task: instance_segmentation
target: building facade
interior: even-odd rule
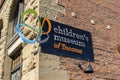
[[[116,0],[113,1],[109,0],[54,0],[0,0],[0,80],[119,80],[120,70],[119,71],[120,63],[120,29],[119,24],[120,18],[119,16],[120,12],[119,10],[120,6],[120,2]],[[90,32],[92,36],[93,49],[94,55],[94,61],[92,62],[87,61],[80,59],[60,56],[46,53],[42,52],[41,47],[39,43],[29,44],[25,43],[19,36],[15,31],[17,23],[18,24],[22,24],[20,23],[28,24],[35,27],[39,27],[39,17],[46,17],[53,21],[61,23],[67,25],[69,25],[75,28]],[[29,39],[34,40],[36,36],[36,32],[35,34],[34,31],[30,29],[25,27],[21,27],[20,29],[25,36]],[[90,64],[91,65],[94,71],[91,73],[86,73],[84,72],[85,68]],[[24,18],[20,16],[28,9],[30,9],[35,10],[30,14],[23,14]],[[82,65],[83,69],[83,70],[79,67],[80,63]]]

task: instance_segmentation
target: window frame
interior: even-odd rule
[[[19,80],[21,80],[22,74],[22,61],[23,63],[22,56],[22,47],[18,47],[20,48],[18,49],[13,53],[15,54],[11,56],[12,61],[11,66],[10,76],[10,80],[14,80],[12,78],[13,75],[20,71],[19,75],[20,73]],[[16,62],[19,60],[21,62],[17,64],[18,63],[16,63],[17,65],[13,68],[14,63],[13,63],[16,59]],[[18,53],[19,51],[19,55]],[[17,55],[16,56],[16,54],[17,54]]]
[[[8,38],[7,48],[8,50],[8,54],[10,57],[13,53],[14,49],[18,48],[18,46],[20,46],[23,41],[21,40],[17,33],[16,32],[13,36],[12,33],[12,32],[15,27],[16,26],[13,26],[14,17],[15,16],[11,15],[12,16],[9,23],[9,32],[11,32],[7,35],[9,35]],[[18,7],[20,8],[18,14],[19,12],[18,16],[19,14],[18,18],[19,16],[17,23],[20,22],[21,16],[20,16],[24,10],[24,0],[18,0],[20,1],[16,4],[22,7]],[[18,4],[22,3],[21,4],[21,5]],[[22,27],[21,31],[23,29]],[[16,5],[16,7],[17,7],[17,6]],[[15,14],[15,11],[14,12]]]
[[[14,13],[15,15],[13,18],[12,24],[12,28],[11,33],[12,37],[16,34],[15,29],[16,25],[19,24],[20,24],[21,20],[21,15],[24,10],[24,5],[23,1],[21,2],[19,2],[18,5],[17,5]],[[17,9],[18,6],[19,9]],[[16,20],[17,20],[17,21],[16,22]]]

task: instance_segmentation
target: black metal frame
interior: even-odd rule
[[[21,56],[21,63],[15,69],[12,69],[12,64],[13,64],[13,61],[12,61],[12,63],[11,63],[10,80],[12,80],[12,74],[18,70],[20,70],[20,80],[21,80],[21,77],[22,77],[22,63],[23,63],[23,61]],[[22,56],[22,53],[20,55]],[[13,60],[13,59],[12,60]]]

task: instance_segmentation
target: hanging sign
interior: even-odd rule
[[[50,20],[50,23],[52,27],[51,26],[51,30],[46,37],[45,35],[41,36],[41,40],[46,38],[47,37],[48,39],[45,43],[41,43],[41,50],[42,52],[56,55],[61,56],[75,58],[84,60],[93,61],[94,61],[93,46],[92,44],[91,33],[80,29],[74,28],[70,26],[60,23]],[[47,21],[44,23],[43,30],[44,31],[48,31],[48,25],[49,25]]]

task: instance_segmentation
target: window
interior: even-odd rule
[[[18,50],[17,50],[13,56],[12,59],[11,72],[11,80],[21,80],[21,76],[22,72],[21,74],[22,70],[21,68],[22,66],[22,58],[21,54],[22,56],[21,51],[22,49]]]
[[[15,10],[15,11],[12,23],[13,23],[12,27],[13,25],[12,32],[12,36],[14,36],[16,32],[15,31],[16,24],[19,24],[20,22],[20,18],[21,20],[20,15],[22,14],[23,10],[23,0],[22,1],[20,0],[20,1],[17,6]]]

